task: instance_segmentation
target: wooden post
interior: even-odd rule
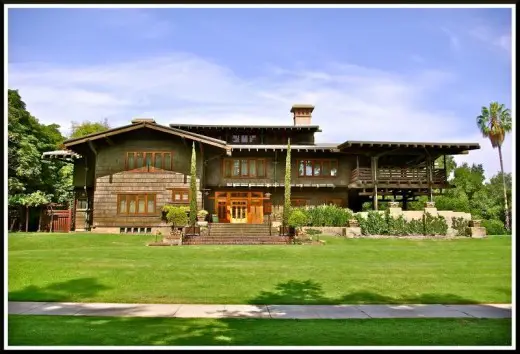
[[[429,197],[429,201],[432,202],[433,201],[432,186],[432,165],[431,158],[428,154],[426,161],[426,170],[428,186]]]
[[[26,206],[26,220],[25,231],[28,232],[29,215],[29,206]]]
[[[447,177],[448,179],[447,172],[447,166],[446,155],[443,155],[444,174],[444,182],[446,185],[447,181]]]
[[[377,157],[372,157],[372,164],[371,162],[372,168],[373,190],[373,209],[377,211],[378,209],[378,203],[377,184]]]

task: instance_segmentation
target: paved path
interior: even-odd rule
[[[187,318],[254,318],[277,319],[331,319],[404,318],[511,318],[512,313],[511,304],[450,305],[203,305],[181,304],[138,304],[84,303],[34,302],[8,302],[8,314],[41,315],[107,316],[124,317],[164,317]]]

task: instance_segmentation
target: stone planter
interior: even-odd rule
[[[388,204],[389,209],[390,208],[397,208],[399,207],[399,203],[394,201],[390,202]]]
[[[427,201],[429,202],[425,202],[424,207],[427,208],[435,208],[435,202],[431,202]]]
[[[472,220],[469,222],[469,226],[472,227],[481,227],[481,220]]]
[[[197,220],[200,222],[201,222],[205,221],[206,217],[207,216],[197,216]]]

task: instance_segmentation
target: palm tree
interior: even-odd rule
[[[501,147],[505,138],[505,135],[511,131],[512,125],[511,113],[509,109],[506,109],[504,104],[500,104],[497,102],[491,102],[489,107],[483,106],[481,110],[481,114],[477,118],[477,124],[483,136],[489,138],[493,148],[498,148],[503,185],[505,216],[505,226],[508,231],[510,230],[510,222],[508,205],[505,178],[503,166],[503,161]]]

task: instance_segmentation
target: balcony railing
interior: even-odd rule
[[[428,185],[428,179],[427,170],[424,168],[407,168],[403,169],[399,168],[377,168],[377,180],[378,184],[419,184]],[[373,177],[371,168],[357,168],[352,171],[350,183],[373,184]],[[432,184],[446,184],[446,173],[444,169],[432,169]]]

